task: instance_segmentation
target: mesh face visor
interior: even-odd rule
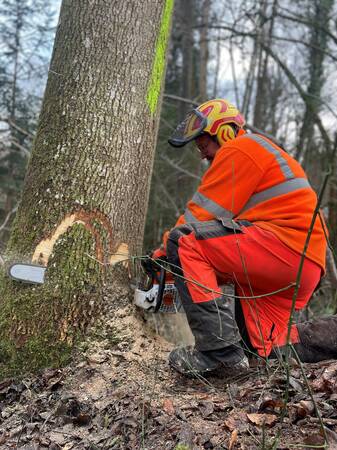
[[[168,143],[174,147],[181,147],[185,145],[189,142],[200,136],[207,125],[207,118],[201,112],[195,109],[188,113],[184,120],[177,127],[170,138],[168,139]]]

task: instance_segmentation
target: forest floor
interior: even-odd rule
[[[58,369],[47,369],[37,375],[20,380],[8,379],[0,382],[0,449],[35,450],[39,449],[62,450],[99,449],[186,450],[212,449],[216,450],[259,449],[324,448],[324,439],[321,424],[328,439],[330,450],[337,450],[337,361],[303,365],[314,399],[313,403],[299,366],[294,363],[291,368],[289,400],[284,405],[285,373],[280,362],[274,360],[268,367],[255,365],[246,375],[230,380],[211,378],[204,380],[186,379],[175,373],[167,366],[166,359],[172,345],[149,330],[141,318],[135,318],[132,306],[125,305],[107,318],[105,331],[96,334],[82,346],[72,365]],[[281,418],[282,408],[286,408],[285,418]],[[322,417],[318,418],[315,403]]]

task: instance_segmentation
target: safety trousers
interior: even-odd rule
[[[167,244],[167,256],[175,275],[175,283],[182,301],[190,327],[194,335],[196,348],[201,351],[219,349],[237,343],[241,340],[240,332],[246,332],[253,348],[260,356],[267,357],[274,346],[279,346],[284,344],[294,293],[294,287],[300,263],[301,255],[289,248],[270,232],[246,221],[220,220],[183,224],[170,231]],[[321,268],[311,260],[305,259],[295,305],[295,309],[302,309],[310,298],[321,277]],[[229,282],[235,283],[237,299],[240,298],[241,308],[244,318],[239,331],[235,318],[233,301],[222,293],[221,286]],[[299,340],[296,326],[292,326],[291,339],[294,344]]]

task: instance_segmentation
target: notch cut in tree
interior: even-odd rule
[[[158,0],[155,8],[151,0],[138,0],[127,3],[117,0],[113,2],[70,0],[63,0],[45,94],[38,128],[21,202],[12,231],[6,255],[7,261],[37,262],[47,264],[46,281],[42,286],[22,285],[1,274],[0,343],[0,377],[61,363],[67,358],[72,345],[102,313],[106,299],[104,294],[112,281],[116,294],[109,297],[113,301],[117,301],[117,290],[129,281],[126,268],[114,274],[116,263],[138,253],[141,249],[158,122],[161,93],[173,0]]]

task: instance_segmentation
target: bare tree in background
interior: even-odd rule
[[[37,119],[40,110],[42,90],[47,77],[48,63],[48,55],[52,42],[54,31],[51,25],[54,14],[54,8],[49,0],[6,0],[0,4],[0,134],[1,138],[0,161],[0,243],[0,252],[3,248],[9,236],[9,228],[14,216],[22,187],[25,170],[32,142],[32,135],[35,131]]]

